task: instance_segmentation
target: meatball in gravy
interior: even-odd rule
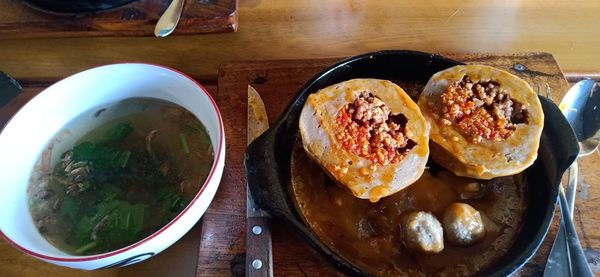
[[[401,225],[402,235],[403,241],[407,248],[414,252],[429,254],[433,254],[441,252],[444,248],[443,235],[444,232],[440,223],[433,215],[427,212],[418,211],[420,212],[413,212],[403,217]]]
[[[457,202],[452,204],[445,210],[443,218],[443,227],[446,232],[446,237],[449,243],[458,246],[469,246],[481,240],[485,236],[486,230],[479,211],[467,204]]]

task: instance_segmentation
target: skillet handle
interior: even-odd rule
[[[554,168],[555,176],[550,177],[550,180],[554,180],[554,183],[558,185],[564,173],[576,159],[579,153],[579,144],[576,136],[572,128],[556,104],[550,100],[542,96],[538,96],[542,106],[545,116],[543,133],[550,134],[544,137],[548,142],[551,152],[551,156],[555,163],[556,168]]]
[[[257,138],[247,147],[245,159],[245,164],[248,186],[251,192],[255,202],[259,207],[274,216],[287,219],[294,217],[293,213],[288,205],[286,201],[288,198],[287,193],[284,188],[287,184],[281,180],[289,180],[289,177],[283,177],[279,174],[284,174],[290,170],[285,168],[286,164],[281,163],[276,160],[274,150],[276,129],[271,128]]]

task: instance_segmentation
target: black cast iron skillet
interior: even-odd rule
[[[333,84],[355,78],[375,78],[393,80],[418,80],[424,84],[434,73],[461,63],[437,55],[412,51],[381,51],[353,57],[338,63],[318,74],[303,87],[271,128],[247,147],[245,164],[249,186],[257,204],[275,217],[285,220],[299,231],[311,244],[340,269],[353,275],[369,276],[370,275],[343,258],[322,243],[304,222],[296,209],[291,188],[291,159],[292,149],[298,134],[298,121],[303,106],[309,94]],[[536,162],[525,171],[529,181],[528,208],[522,229],[513,245],[503,257],[491,266],[478,274],[482,276],[507,276],[521,267],[531,258],[541,244],[550,226],[557,199],[559,182],[564,172],[575,159],[579,150],[576,138],[570,126],[556,105],[545,98],[540,98],[545,117],[545,123]]]
[[[47,12],[58,14],[82,14],[98,12],[109,10],[135,1],[137,0],[25,0],[23,1],[34,8]]]

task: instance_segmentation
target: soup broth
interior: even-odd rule
[[[85,134],[65,153],[53,153],[61,157],[52,167],[43,166],[53,148],[51,142],[46,152],[42,154],[31,178],[28,190],[30,213],[40,233],[52,244],[66,253],[77,255],[91,255],[115,250],[136,242],[160,229],[180,213],[188,204],[204,183],[213,163],[213,149],[206,129],[192,113],[174,104],[160,100],[145,98],[136,98],[123,101],[134,101],[128,104],[143,106],[141,110],[112,120]],[[104,109],[96,111],[96,117],[101,116]],[[65,128],[67,132],[71,123]]]
[[[431,162],[428,168],[417,182],[403,190],[375,203],[355,197],[345,189],[334,183],[320,167],[308,157],[299,138],[294,147],[292,157],[292,176],[291,185],[299,212],[307,224],[320,239],[336,252],[356,265],[372,274],[380,276],[421,276],[425,275],[446,276],[459,276],[472,275],[489,266],[506,252],[512,244],[519,232],[526,210],[526,180],[523,174],[498,178],[488,181],[459,177]],[[483,240],[471,246],[460,247],[445,243],[442,252],[435,254],[422,254],[412,253],[403,245],[400,224],[402,216],[414,211],[426,211],[441,219],[446,208],[454,202],[462,202],[471,205],[481,213],[487,233]]]

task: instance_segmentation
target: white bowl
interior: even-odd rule
[[[131,63],[102,66],[81,72],[60,81],[49,87],[26,104],[10,121],[4,128],[0,136],[0,168],[2,172],[0,184],[0,201],[2,209],[0,216],[0,234],[9,242],[22,251],[39,259],[62,266],[89,270],[128,265],[142,261],[160,252],[181,238],[200,218],[207,208],[216,193],[223,171],[225,156],[225,143],[223,122],[215,102],[204,88],[188,76],[174,70],[161,66]],[[46,241],[38,231],[29,212],[27,194],[28,181],[39,156],[54,136],[59,133],[63,134],[64,126],[76,117],[86,119],[79,124],[68,127],[72,133],[81,135],[99,125],[117,116],[123,112],[113,112],[110,108],[112,103],[132,97],[148,97],[161,99],[180,105],[194,114],[205,126],[211,139],[215,156],[213,165],[206,181],[188,206],[174,219],[158,231],[136,243],[111,252],[87,256],[74,256],[61,251]],[[66,148],[69,141],[74,141],[79,138],[74,135],[65,135],[55,147]],[[100,116],[94,116],[95,112],[108,107]]]

